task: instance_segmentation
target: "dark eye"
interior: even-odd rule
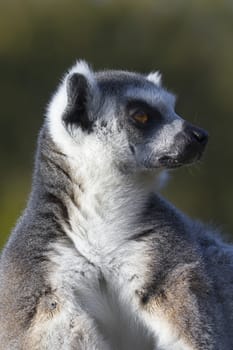
[[[137,122],[144,125],[149,121],[149,115],[146,113],[142,111],[137,111],[139,112],[135,112],[132,116],[133,119]]]

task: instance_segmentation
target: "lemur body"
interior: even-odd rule
[[[115,71],[95,73],[83,62],[78,62],[66,76],[49,106],[46,119],[39,137],[32,191],[26,208],[2,253],[0,271],[0,350],[22,349],[85,350],[89,349],[202,350],[229,350],[233,348],[233,246],[224,244],[211,229],[187,217],[162,198],[157,192],[163,170],[191,162],[201,156],[208,138],[204,131],[189,124],[174,113],[174,97],[161,87],[159,74],[151,74],[147,77],[140,74]]]

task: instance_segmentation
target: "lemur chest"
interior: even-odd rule
[[[117,253],[119,247],[125,247],[121,251],[124,257],[124,250],[127,250],[129,238],[135,232],[135,219],[129,216],[130,210],[126,209],[120,203],[116,203],[112,198],[112,202],[106,206],[100,201],[98,196],[77,195],[79,203],[78,208],[74,201],[70,201],[67,206],[69,217],[69,226],[65,222],[63,227],[66,234],[71,240],[77,251],[90,262],[101,269],[108,265],[111,258],[114,258],[111,262],[111,269],[115,270],[114,263]]]
[[[151,337],[148,337],[148,333],[141,322],[136,319],[131,305],[127,301],[128,298],[127,293],[128,289],[126,277],[126,272],[129,267],[128,263],[122,259],[121,263],[112,256],[108,261],[109,266],[98,266],[89,261],[74,248],[63,244],[56,244],[55,251],[51,257],[51,260],[55,267],[50,277],[53,288],[56,292],[61,303],[60,311],[68,321],[74,318],[74,315],[78,315],[82,314],[94,321],[104,338],[107,339],[111,349],[119,349],[126,350],[133,349],[137,350],[142,349],[149,350],[153,349],[153,342]],[[132,279],[132,283],[137,280],[137,277],[133,278],[129,273],[128,280]]]

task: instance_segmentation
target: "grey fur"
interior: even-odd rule
[[[70,207],[88,223],[93,221],[92,208],[88,213],[84,201],[86,194],[90,195],[88,185],[95,176],[95,158],[102,156],[90,153],[90,158],[79,158],[88,163],[86,173],[74,171],[70,155],[55,142],[51,130],[52,126],[46,120],[40,132],[31,194],[26,208],[1,255],[0,276],[0,350],[29,349],[82,349],[164,349],[166,341],[161,342],[154,320],[159,312],[175,332],[174,343],[167,345],[166,349],[227,350],[233,349],[233,247],[224,243],[213,229],[190,219],[153,191],[152,185],[159,170],[189,163],[199,159],[204,149],[206,134],[181,119],[174,111],[174,99],[167,91],[149,81],[142,74],[114,71],[93,73],[95,84],[79,74],[68,77],[68,104],[62,116],[63,126],[67,132],[67,137],[77,141],[77,160],[84,148],[83,142],[92,134],[104,153],[106,169],[98,168],[98,174],[102,174],[104,187],[101,192],[93,194],[91,203],[101,219],[102,231],[94,227],[81,237],[75,230]],[[139,127],[133,118],[138,103],[156,118],[148,129]],[[112,170],[122,191],[111,185],[111,178],[104,176],[108,168]],[[77,248],[76,241],[66,233],[71,232],[81,245]],[[133,204],[130,196],[135,192]],[[96,230],[100,236],[95,237]],[[52,272],[55,277],[52,282]],[[79,141],[80,134],[83,141]]]

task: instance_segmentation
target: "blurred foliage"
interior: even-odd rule
[[[1,145],[0,150],[1,167],[0,206],[0,246],[4,242],[16,220],[25,205],[30,185],[36,139],[43,117],[47,103],[62,74],[78,58],[84,58],[92,63],[95,69],[108,68],[121,68],[147,72],[158,69],[162,72],[165,86],[179,94],[177,112],[187,119],[207,129],[210,134],[210,140],[204,161],[199,165],[178,170],[173,174],[173,179],[165,193],[167,197],[188,214],[218,224],[227,232],[233,232],[232,200],[233,196],[233,164],[232,116],[233,108],[233,2],[225,0],[145,0],[141,1],[105,0],[0,0],[0,61],[1,77],[0,81],[1,95],[0,134]]]

